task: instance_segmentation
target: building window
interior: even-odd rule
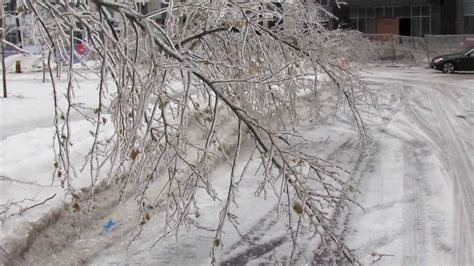
[[[387,19],[403,19],[403,21],[408,21],[407,31],[402,33],[405,35],[411,35],[420,37],[431,33],[431,5],[418,5],[412,6],[406,5],[408,6],[380,6],[365,8],[367,7],[351,7],[349,11],[350,27],[352,28],[368,34],[372,34],[377,32],[377,23],[376,18]],[[473,2],[474,0],[468,0]]]
[[[6,41],[7,41],[13,44],[17,44],[18,42],[18,32],[15,30],[13,30],[11,31],[6,34],[6,39],[5,37]]]
[[[431,6],[427,5],[422,5],[424,6],[412,6],[411,11],[411,35],[414,36],[418,37],[422,37],[425,35],[431,34]]]
[[[167,10],[164,10],[169,7],[169,2],[166,2],[162,0],[159,1],[159,6],[158,10],[162,10],[163,12],[157,15],[156,18],[156,22],[159,24],[163,25],[165,23],[167,15]]]
[[[463,10],[464,16],[474,16],[474,0],[464,0],[463,3]]]
[[[138,11],[139,12],[144,15],[148,14],[149,10],[148,12],[148,3],[142,2],[144,3],[137,3],[137,7]]]
[[[272,18],[268,20],[268,27],[271,28],[280,28],[280,30],[283,26],[283,16],[278,14],[283,14],[283,8],[282,3],[278,2],[272,2],[267,5],[268,10],[274,12],[274,14]]]
[[[375,8],[376,12],[376,16],[379,17],[384,17],[385,15],[385,11],[384,7],[377,7]]]
[[[377,6],[375,9],[376,17],[383,18],[410,18],[411,14],[410,6]]]
[[[316,0],[316,2],[323,6],[328,6],[329,4],[329,0]]]
[[[384,17],[387,18],[393,18],[394,16],[393,7],[391,6],[388,6],[384,7]]]
[[[317,3],[321,5],[322,6],[329,6],[329,0],[303,0],[303,3],[310,3],[312,4]]]
[[[474,16],[464,16],[464,33],[467,34],[474,34]]]
[[[351,28],[367,34],[374,34],[375,32],[375,22],[375,16],[377,12],[377,10],[372,7],[354,7],[350,9],[350,26]]]
[[[463,5],[464,25],[464,33],[469,34],[474,34],[474,0],[464,0]]]
[[[6,3],[4,3],[4,10],[6,14],[16,13],[16,1],[9,1]]]

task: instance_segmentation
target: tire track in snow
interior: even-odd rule
[[[278,208],[276,204],[272,209],[268,212],[249,229],[243,236],[244,238],[235,243],[228,248],[224,258],[219,265],[242,265],[253,262],[252,260],[262,258],[283,245],[288,245],[291,241],[289,234],[281,235],[274,232],[283,232],[286,230],[288,221],[282,221],[278,216]],[[358,150],[354,147],[357,143],[357,140],[349,138],[343,142],[331,153],[327,157],[327,159],[336,163],[350,163],[354,169],[358,169],[362,161],[362,156]],[[310,247],[316,240],[305,239],[305,237],[313,233],[303,228],[298,237],[304,244],[299,247],[300,252],[296,252],[292,262],[288,262],[290,264],[294,262],[301,263],[308,263],[304,257],[305,249],[316,250],[318,246]],[[329,254],[316,254],[312,259],[314,263],[318,262],[327,262],[325,257],[332,258]],[[342,210],[335,210],[333,219],[336,223],[340,216],[344,215]],[[280,208],[282,215],[287,215],[285,213],[288,207],[286,204],[282,204]],[[271,235],[276,235],[266,240],[265,238]],[[266,262],[271,264],[271,261]]]
[[[427,137],[439,150],[438,156],[444,165],[449,174],[450,179],[454,185],[456,225],[452,261],[453,265],[471,265],[474,261],[474,209],[474,194],[472,152],[465,147],[472,147],[472,110],[472,103],[469,99],[474,99],[474,95],[471,88],[456,85],[442,81],[430,81],[406,78],[378,77],[371,77],[367,80],[385,81],[389,80],[395,83],[412,85],[417,95],[411,98],[412,103],[407,105],[404,111],[420,127]],[[465,112],[467,116],[462,123],[453,119],[460,119],[459,114]],[[424,109],[423,104],[428,104],[430,108],[427,113]],[[466,104],[462,99],[468,99]]]
[[[457,265],[468,265],[474,262],[474,237],[473,232],[474,228],[474,217],[473,212],[474,208],[473,187],[473,177],[469,174],[473,174],[473,165],[463,142],[459,137],[456,129],[440,101],[439,96],[435,100],[437,107],[437,115],[441,125],[442,133],[449,143],[446,145],[448,156],[449,171],[456,188],[457,197],[456,212],[458,217],[456,229],[457,230],[455,248],[456,255],[453,262]]]
[[[273,237],[263,242],[259,242],[267,236],[271,235],[279,220],[278,217],[277,205],[276,205],[260,219],[244,234],[242,239],[230,246],[225,254],[224,260],[219,265],[243,265],[249,263],[254,259],[259,258],[279,247],[288,240],[288,235],[281,235]],[[241,251],[234,252],[239,249]]]
[[[458,265],[468,265],[474,261],[472,255],[473,246],[472,245],[473,238],[472,233],[474,224],[474,220],[472,216],[472,210],[474,206],[472,198],[472,179],[469,175],[472,170],[472,162],[469,162],[469,153],[465,148],[468,143],[462,141],[462,136],[466,136],[467,129],[458,123],[454,125],[449,117],[455,115],[455,111],[450,112],[450,116],[441,102],[440,97],[448,97],[444,93],[442,96],[434,95],[430,99],[431,109],[435,114],[428,118],[438,123],[431,123],[426,117],[427,113],[422,113],[419,107],[419,103],[409,106],[409,112],[416,121],[418,125],[422,126],[424,132],[440,150],[439,157],[450,174],[450,179],[454,184],[455,194],[457,194],[456,201],[456,226],[453,264]],[[420,92],[418,97],[423,97]]]
[[[440,156],[454,184],[456,205],[456,227],[453,260],[453,264],[458,265],[468,265],[474,262],[473,252],[474,248],[473,243],[474,219],[472,210],[474,210],[473,187],[473,179],[470,175],[473,171],[473,165],[466,147],[469,143],[469,139],[462,139],[473,129],[469,125],[467,119],[465,123],[452,123],[459,111],[453,108],[459,104],[459,90],[455,96],[452,91],[440,88],[438,84],[431,84],[431,88],[438,92],[426,98],[432,106],[433,116],[428,118],[432,121],[437,121],[437,123],[431,123],[431,127],[435,124],[435,128],[431,128],[429,122],[425,119],[421,119],[420,111],[415,109],[415,105],[418,110],[423,96],[420,92],[417,98],[419,103],[411,106],[413,113],[418,116],[418,121],[425,125],[425,132],[431,139],[444,152]],[[418,88],[426,89],[426,87],[420,85],[416,82]],[[449,100],[453,104],[443,104]],[[464,96],[469,98],[469,94]],[[446,109],[451,106],[451,110]]]
[[[408,195],[410,204],[407,204],[406,217],[405,219],[408,224],[408,232],[409,236],[407,240],[408,243],[404,246],[404,265],[419,265],[423,264],[424,245],[426,242],[426,231],[423,222],[425,218],[424,203],[424,198],[422,194],[424,176],[421,163],[415,150],[420,145],[416,143],[403,143],[403,164],[405,168],[404,185],[404,191],[410,191],[410,195]]]

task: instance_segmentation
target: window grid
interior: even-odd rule
[[[465,0],[463,6],[463,10],[464,16],[474,16],[474,0]]]
[[[317,0],[318,3],[323,6],[328,6],[329,4],[329,0]]]
[[[432,30],[431,5],[418,5],[416,6],[379,6],[364,8],[366,7],[352,7],[350,10],[350,16],[352,28],[365,33],[375,33],[374,29],[368,30],[375,25],[368,25],[371,23],[377,23],[373,20],[377,17],[392,18],[411,18],[411,36],[422,36],[425,34],[431,34]]]
[[[429,23],[428,30],[427,34],[431,34],[432,31],[431,26],[431,5],[420,5],[418,6],[411,6],[411,20],[412,20],[411,24],[412,26],[411,31],[411,35],[413,36],[417,36],[422,37],[424,34],[423,19],[428,19]],[[420,22],[418,23],[419,29],[416,29],[416,21]],[[416,34],[416,30],[419,30],[418,34]],[[423,12],[427,10],[427,14]]]
[[[356,25],[355,29],[362,32],[367,33],[369,32],[369,21],[375,19],[375,9],[372,7],[356,7],[351,10],[350,14],[350,18],[355,21],[354,25]]]

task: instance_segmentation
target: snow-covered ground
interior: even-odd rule
[[[353,209],[349,217],[346,233],[347,244],[354,248],[362,263],[369,264],[377,260],[382,265],[474,265],[474,171],[473,167],[474,149],[474,73],[447,75],[429,70],[407,69],[379,69],[365,76],[371,87],[380,91],[383,123],[373,128],[376,148],[366,169],[362,169],[360,185],[361,193],[359,200],[366,210]]]
[[[301,128],[300,132],[310,141],[305,148],[312,153],[333,160],[352,172],[358,181],[360,193],[357,198],[365,210],[355,207],[346,214],[339,214],[346,243],[362,263],[369,264],[375,261],[382,265],[474,265],[474,196],[473,154],[474,108],[474,74],[445,75],[431,70],[375,67],[363,76],[372,90],[379,94],[379,109],[363,109],[363,115],[373,139],[372,147],[362,153],[358,148],[358,138],[346,116],[330,119],[322,125]],[[15,258],[22,264],[142,264],[202,265],[210,262],[209,253],[213,243],[214,233],[191,228],[182,230],[178,238],[171,236],[150,250],[151,245],[160,237],[164,218],[158,211],[146,225],[141,235],[128,247],[128,239],[136,223],[137,208],[133,196],[118,205],[114,190],[102,192],[98,196],[97,211],[90,217],[82,217],[80,222],[62,209],[61,188],[56,184],[51,185],[52,161],[52,93],[48,84],[41,84],[41,73],[9,75],[10,93],[21,97],[0,100],[1,119],[0,130],[0,173],[26,183],[11,182],[0,180],[0,203],[34,197],[39,202],[56,193],[56,197],[46,204],[33,209],[20,216],[11,217],[0,230],[0,262],[9,261],[5,251],[13,255],[15,246],[30,247],[24,258]],[[286,221],[279,221],[271,192],[266,199],[254,195],[260,177],[254,173],[259,164],[255,158],[244,176],[238,193],[239,207],[230,211],[240,218],[239,231],[253,243],[244,242],[230,224],[225,229],[222,248],[218,248],[218,258],[222,263],[237,264],[285,261],[292,244],[286,232]],[[202,224],[215,225],[222,202],[215,202],[204,195],[198,195],[199,216],[195,218]],[[81,160],[93,139],[85,128],[89,125],[77,116],[76,126],[75,159]],[[321,262],[316,255],[317,241],[303,235],[298,257],[298,264]],[[213,172],[214,187],[221,198],[225,197],[229,166],[223,165]],[[91,106],[97,104],[94,96],[96,80],[92,77],[82,81],[81,101]],[[53,208],[59,221],[47,227],[38,235],[31,230]],[[117,225],[109,234],[103,231],[102,225],[110,218],[117,220]],[[240,158],[244,164],[250,153],[243,152]],[[16,239],[23,239],[24,243],[11,244]]]
[[[42,83],[42,73],[29,73],[17,74],[11,73],[7,75],[9,98],[0,98],[0,208],[3,212],[0,216],[0,247],[10,249],[20,250],[28,246],[24,241],[46,226],[62,210],[65,194],[57,178],[53,178],[54,163],[53,142],[53,117],[54,111],[53,92],[50,82]],[[93,138],[89,132],[93,128],[91,124],[84,120],[79,113],[73,111],[70,116],[72,129],[72,156],[76,166],[81,165],[93,142]],[[85,73],[85,77],[78,80],[82,85],[75,95],[75,101],[84,103],[83,108],[97,108],[97,91],[98,77]],[[77,178],[73,180],[73,185],[79,188],[89,186],[90,180],[88,173],[78,173]],[[67,83],[64,79],[56,81],[58,93],[64,93]],[[112,132],[112,125],[106,125],[101,129],[105,133]],[[26,210],[24,209],[45,201],[44,205]],[[60,97],[58,105],[62,106],[64,102],[64,97]],[[4,261],[5,254],[1,254],[0,262]]]

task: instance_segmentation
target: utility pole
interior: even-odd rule
[[[17,36],[17,41],[20,48],[23,48],[22,33],[21,35],[20,24],[20,18],[19,20],[20,13],[18,9],[19,7],[18,8],[19,1],[13,0],[11,1],[15,1],[15,9],[14,14],[17,16],[15,16]]]
[[[4,2],[5,1],[1,0],[1,9],[0,13],[1,33],[0,37],[2,41],[1,45],[2,55],[2,70],[3,90],[3,94],[4,98],[7,98],[7,92],[6,73],[5,56],[4,47],[4,43],[3,41],[5,29],[5,22],[4,17],[5,12],[4,11],[5,7]]]

